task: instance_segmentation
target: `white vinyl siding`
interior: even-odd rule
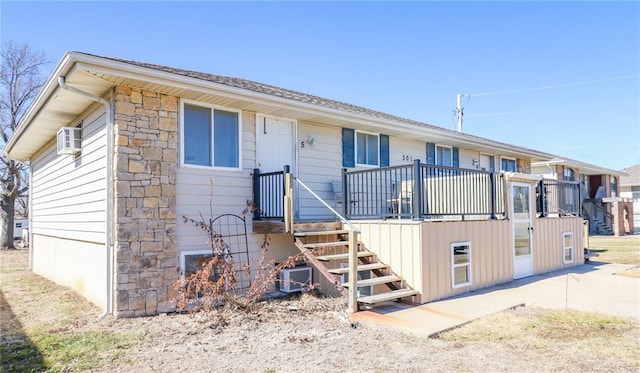
[[[82,152],[78,155],[57,155],[55,141],[41,154],[32,161],[32,233],[37,234],[89,242],[104,243],[106,218],[106,161],[105,112],[101,105],[83,120],[82,131]]]

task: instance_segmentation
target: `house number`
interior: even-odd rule
[[[305,141],[301,141],[300,143],[300,147],[303,148],[305,147]]]
[[[413,157],[409,155],[402,155],[402,160],[405,161],[413,161]]]

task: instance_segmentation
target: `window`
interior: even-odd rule
[[[495,159],[493,155],[480,154],[479,163],[479,168],[484,171],[488,171],[493,172],[495,171]]]
[[[501,157],[501,171],[512,172],[517,172],[516,161],[515,159]]]
[[[574,262],[574,251],[573,232],[564,232],[563,235],[563,263],[567,264]]]
[[[180,264],[181,274],[182,280],[189,276],[196,272],[197,270],[201,269],[203,260],[212,257],[211,249],[198,249],[196,250],[192,250],[184,251],[180,253]]]
[[[216,109],[211,107],[183,103],[182,146],[183,164],[209,167],[240,168],[240,114],[236,112]]]
[[[568,167],[564,167],[563,176],[563,180],[568,181],[575,181],[575,173],[573,169]]]
[[[452,270],[452,287],[457,288],[467,286],[471,284],[471,261],[470,242],[460,242],[456,243],[452,243],[451,246]]]
[[[379,136],[375,134],[366,133],[362,132],[357,132],[356,150],[357,154],[357,164],[362,165],[368,165],[377,166],[379,163]]]
[[[451,166],[453,165],[452,148],[438,145],[436,145],[436,165],[445,166]]]

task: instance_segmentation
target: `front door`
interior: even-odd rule
[[[294,122],[288,120],[271,118],[262,116],[257,116],[256,130],[257,154],[256,164],[262,173],[268,172],[283,171],[283,166],[288,165],[292,167],[291,171],[293,172],[294,162]]]
[[[514,278],[516,279],[532,275],[533,271],[532,235],[533,231],[532,222],[532,210],[531,185],[522,183],[514,183],[511,185],[512,199],[512,209],[513,239],[514,261]]]

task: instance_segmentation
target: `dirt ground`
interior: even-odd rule
[[[589,316],[586,320],[600,320],[590,327],[591,321],[562,321],[562,328],[570,327],[567,332],[558,334],[555,326],[543,327],[550,311],[533,308],[522,308],[501,313],[444,334],[439,339],[431,339],[374,325],[352,324],[344,312],[345,302],[342,298],[322,299],[308,294],[290,299],[270,301],[254,314],[236,314],[227,320],[228,325],[221,326],[217,318],[209,314],[174,314],[132,319],[96,318],[102,311],[74,293],[27,271],[27,250],[0,251],[0,266],[2,343],[5,353],[0,371],[21,371],[8,356],[12,347],[30,343],[37,346],[28,358],[36,360],[31,366],[53,371],[152,372],[192,371],[203,372],[439,372],[461,371],[470,372],[520,372],[565,371],[637,372],[640,368],[639,346],[640,330],[637,320]],[[75,357],[55,359],[54,351],[71,347],[60,347],[60,342],[46,344],[46,336],[67,336],[66,342],[92,335],[109,335],[112,339],[86,340],[90,350]]]

